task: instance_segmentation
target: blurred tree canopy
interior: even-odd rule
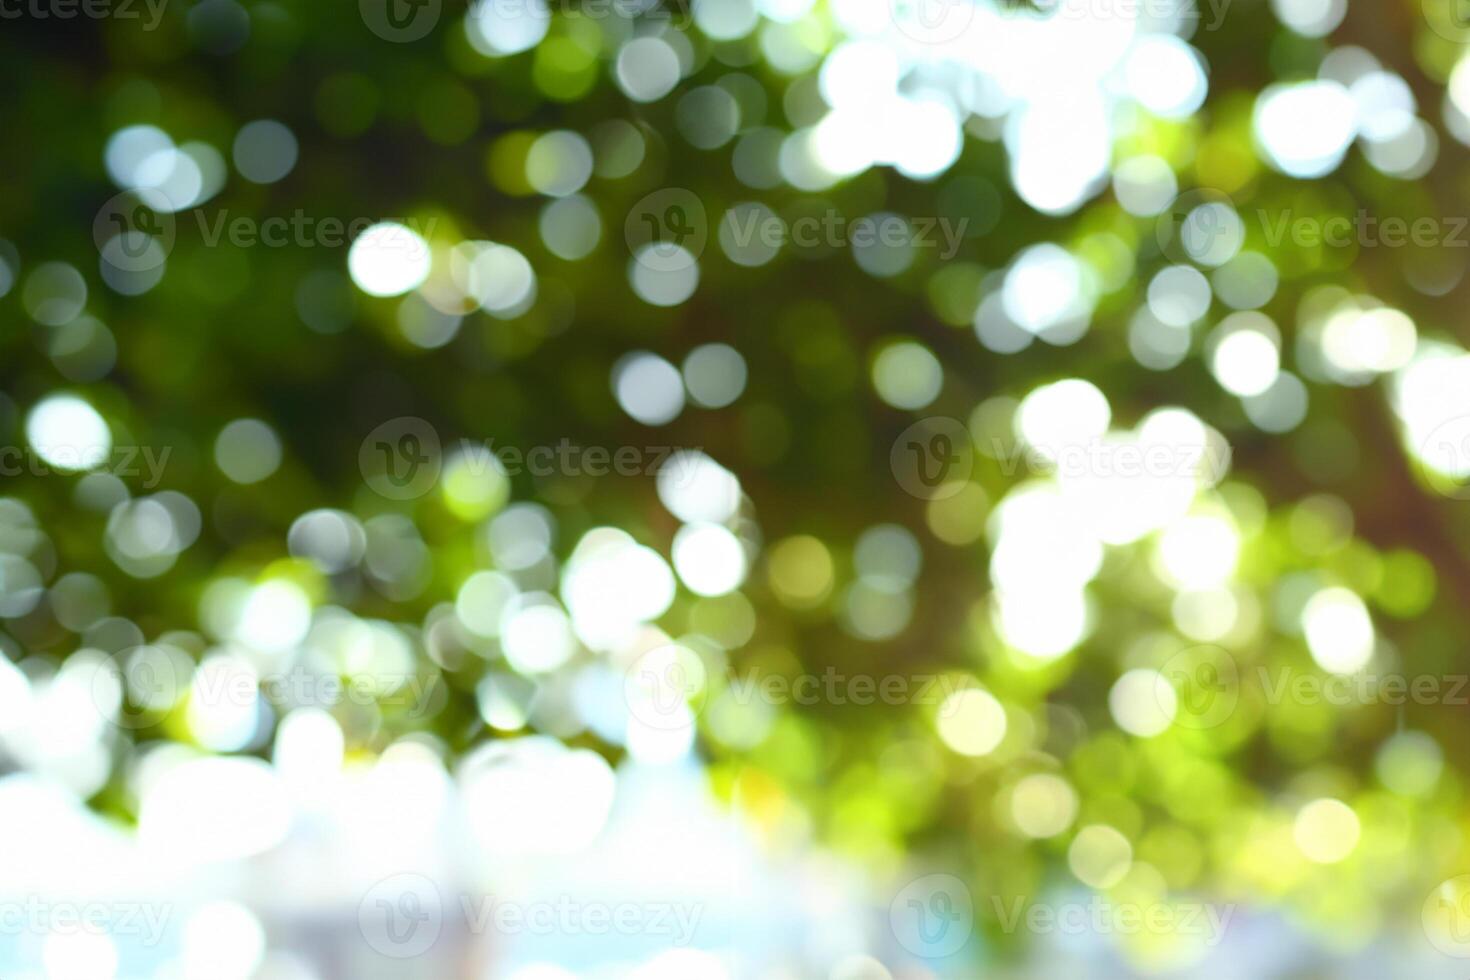
[[[34,686],[75,662],[120,671],[132,724],[106,730],[100,770],[45,760],[104,811],[134,817],[133,762],[157,740],[270,757],[277,703],[233,743],[188,709],[193,666],[229,654],[265,675],[296,658],[344,678],[404,671],[433,682],[433,702],[332,705],[351,753],[365,758],[423,731],[452,758],[486,742],[542,732],[617,759],[661,753],[627,733],[623,682],[649,648],[676,641],[703,665],[704,682],[687,690],[713,784],[781,846],[812,834],[890,874],[909,861],[963,873],[977,895],[1029,895],[1049,881],[1077,880],[1113,895],[1278,903],[1344,948],[1417,917],[1423,894],[1464,862],[1463,675],[1470,459],[1462,334],[1469,81],[1456,22],[1434,3],[1064,3],[1042,7],[712,1],[686,9],[510,0],[439,8],[425,36],[399,43],[375,33],[369,5],[167,0],[154,18],[17,16],[0,21],[5,184],[0,193],[2,440],[36,459],[37,405],[79,397],[105,421],[112,446],[168,451],[158,484],[32,467],[5,475],[5,649]],[[726,510],[639,476],[501,472],[482,447],[529,449],[573,446],[697,449],[740,494]],[[683,583],[652,619],[599,646],[593,605],[578,611],[568,579],[608,545],[611,528],[669,560]],[[403,417],[424,420],[443,446],[439,483],[409,500],[383,496],[360,464],[371,432]],[[850,697],[740,703],[741,678],[829,676],[943,680],[941,703],[858,704]],[[354,228],[392,220],[422,235],[433,258],[415,283],[377,296],[328,219]],[[190,186],[162,212],[173,240],[154,269],[125,269],[104,215],[121,192],[125,209]],[[731,530],[745,554],[734,586],[697,590],[674,550],[683,528],[709,523]],[[1096,443],[1155,445],[1204,465],[1133,483],[1093,461],[1068,475],[1062,457]],[[545,666],[465,610],[481,599],[556,609],[560,627],[522,625],[536,651],[574,631],[576,651]],[[702,408],[685,358],[713,343],[733,347],[747,379],[730,404]],[[960,422],[959,481],[915,492],[901,460],[934,445],[935,417]],[[143,644],[181,652],[185,679],[165,702],[140,703],[127,667]],[[324,640],[325,611],[390,631],[412,656],[406,669],[377,640]],[[902,216],[902,245],[854,246],[859,217]],[[650,423],[629,405],[665,399],[667,365],[686,365],[673,414]],[[266,140],[256,181],[245,126],[261,119],[285,127],[290,150]],[[1425,696],[1364,693],[1362,677],[1429,678]],[[1141,936],[1139,963],[1187,961],[1177,937]],[[834,214],[841,239],[804,247],[787,231]],[[739,233],[767,213],[783,222],[769,257]],[[505,544],[545,528],[555,543],[519,566]],[[280,456],[257,480],[232,479],[228,456],[266,456]],[[1296,680],[1347,684],[1345,698],[1301,696]],[[282,248],[262,242],[267,220],[294,222]],[[702,248],[646,244],[655,236],[686,229]],[[266,423],[230,445],[220,433],[240,418]],[[618,387],[633,355],[663,366]],[[988,904],[975,914],[1002,945],[1008,941]],[[691,193],[697,206],[670,213],[671,188]],[[309,532],[299,522],[326,508],[339,515]]]

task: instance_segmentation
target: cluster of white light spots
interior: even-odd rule
[[[1367,384],[1379,375],[1396,371],[1407,366],[1417,350],[1418,334],[1414,322],[1403,312],[1391,308],[1372,306],[1363,309],[1352,303],[1344,303],[1323,319],[1312,322],[1303,332],[1304,341],[1320,349],[1321,360],[1316,365],[1331,380],[1341,384],[1356,385]]]
[[[198,538],[203,523],[197,504],[177,491],[163,491],[144,497],[120,500],[110,509],[103,547],[115,563],[126,572],[138,578],[153,578],[173,567],[178,555]]]
[[[1048,343],[1061,346],[1074,343],[1086,334],[1097,297],[1096,275],[1093,269],[1059,246],[1046,243],[1029,247],[1018,254],[1005,274],[1000,290],[987,295],[976,310],[973,322],[977,336],[984,346],[999,353],[1014,353],[1027,348],[1037,336]]]
[[[212,751],[223,753],[238,752],[251,745],[261,733],[262,707],[259,694],[260,677],[252,663],[242,655],[218,651],[206,657],[193,674],[185,714],[185,722],[192,737],[200,745]]]
[[[1347,0],[1271,0],[1272,10],[1281,22],[1299,34],[1314,38],[1327,36],[1340,24],[1347,11]]]
[[[651,305],[666,307],[679,305],[693,295],[700,279],[700,269],[698,259],[681,245],[670,243],[648,243],[640,247],[628,265],[628,280],[635,294]]]
[[[108,457],[112,447],[112,436],[107,423],[89,403],[74,395],[59,394],[47,397],[32,409],[26,420],[27,439],[37,454],[45,463],[61,472],[80,472],[100,466]]]
[[[1228,467],[1228,447],[1221,436],[1184,409],[1168,408],[1149,413],[1133,430],[1112,429],[1108,399],[1088,381],[1069,379],[1032,390],[1017,406],[1012,419],[1020,452],[1048,478],[1019,484],[996,506],[988,526],[994,544],[990,562],[996,629],[1013,649],[1048,659],[1068,652],[1085,638],[1092,618],[1085,588],[1101,570],[1105,545],[1125,546],[1161,529],[1162,577],[1179,587],[1223,580],[1233,572],[1237,542],[1230,524],[1223,545],[1212,537],[1216,516],[1190,514],[1200,492],[1220,482]],[[1202,556],[1189,553],[1194,542],[1206,547]],[[1196,559],[1206,562],[1201,569],[1190,565]]]
[[[581,642],[593,651],[608,652],[630,644],[644,625],[662,616],[673,602],[676,588],[674,577],[666,561],[655,550],[639,544],[624,531],[605,527],[587,532],[575,546],[562,573],[561,596],[570,615],[574,631]]]
[[[1132,843],[1120,832],[1109,825],[1093,824],[1079,830],[1068,849],[1068,864],[1074,875],[1085,884],[1100,890],[1111,888],[1126,876],[1133,863]]]
[[[1345,859],[1355,850],[1361,835],[1361,822],[1354,810],[1342,801],[1330,798],[1321,798],[1305,804],[1297,813],[1293,826],[1293,837],[1300,851],[1308,860],[1322,864],[1335,864]]]
[[[267,947],[265,929],[252,911],[235,901],[213,901],[205,904],[193,913],[185,924],[180,955],[182,978],[188,980],[248,980],[256,976],[264,960]]]
[[[735,41],[748,35],[756,28],[759,18],[755,3],[750,0],[694,0],[691,6],[695,23],[706,36],[716,41]]]
[[[1067,379],[1034,389],[1022,399],[1015,416],[1015,433],[1023,442],[1054,462],[1069,450],[1085,450],[1090,443],[1101,438],[1111,422],[1111,408],[1102,392],[1093,383],[1080,379]]]
[[[84,648],[72,654],[59,668],[26,673],[5,660],[0,669],[0,704],[12,712],[0,726],[0,745],[27,769],[87,799],[106,783],[111,771],[111,727],[120,705],[120,690],[107,682],[116,677],[102,651]]]
[[[684,72],[679,54],[666,39],[656,36],[645,36],[631,39],[621,47],[615,60],[614,73],[618,85],[629,98],[639,102],[654,102],[669,94],[676,87]]]
[[[1360,140],[1367,160],[1380,170],[1398,178],[1413,179],[1428,171],[1437,156],[1438,140],[1431,125],[1416,116],[1418,107],[1411,88],[1401,76],[1380,66],[1372,54],[1357,48],[1339,48],[1325,57],[1317,80],[1273,86],[1261,93],[1255,106],[1254,131],[1268,161],[1285,173],[1300,178],[1319,177],[1336,170],[1354,139]],[[1470,136],[1456,93],[1456,82],[1452,75],[1445,109],[1448,128],[1462,140]],[[1341,12],[1315,0],[1281,0],[1280,7],[1295,7],[1327,23],[1341,16]]]
[[[946,697],[937,710],[936,725],[941,740],[954,751],[967,756],[984,756],[994,751],[1004,739],[1007,729],[1007,718],[1004,706],[992,694],[980,687],[970,687],[955,692]]]
[[[223,156],[211,144],[195,141],[178,145],[162,130],[150,125],[134,125],[119,130],[110,137],[104,150],[104,162],[110,178],[119,189],[152,192],[143,196],[149,207],[162,212],[175,212],[198,206],[213,197],[224,185],[226,170]]]
[[[944,379],[943,368],[936,356],[925,346],[917,341],[905,340],[891,343],[881,348],[873,359],[872,380],[875,389],[884,402],[896,408],[907,410],[921,409],[933,402],[939,395]]]
[[[672,555],[675,571],[688,588],[697,595],[718,596],[732,592],[744,582],[751,556],[745,543],[727,526],[735,519],[741,500],[741,488],[736,476],[700,451],[682,451],[672,456],[658,474],[657,486],[660,499],[671,513],[686,523],[674,536]]]
[[[1060,467],[1055,475],[1063,491],[1102,542],[1115,545],[1131,543],[1185,515],[1200,491],[1214,486],[1225,477],[1229,464],[1229,448],[1223,437],[1185,409],[1165,408],[1149,413],[1132,431],[1114,430],[1087,448],[1098,450],[1088,465],[1071,464]]]
[[[1157,155],[1142,155],[1125,158],[1114,170],[1113,179],[1114,192],[1120,205],[1131,214],[1141,217],[1150,217],[1161,214],[1173,202],[1178,192],[1177,178],[1167,161]]]
[[[1372,657],[1375,644],[1375,632],[1371,618],[1362,600],[1350,590],[1340,587],[1330,587],[1314,593],[1303,609],[1302,626],[1312,658],[1325,670],[1338,674],[1352,674],[1364,668]]]
[[[1010,154],[1012,182],[1029,205],[1047,213],[1068,213],[1102,189],[1113,149],[1115,110],[1126,100],[1164,118],[1185,118],[1201,104],[1208,88],[1202,57],[1174,33],[1184,25],[1164,17],[1143,25],[1135,8],[1101,7],[1083,0],[1063,0],[1042,16],[1023,8],[993,4],[898,5],[891,11],[859,3],[835,3],[833,13],[848,40],[834,48],[823,62],[819,76],[821,95],[831,110],[811,129],[794,132],[782,147],[781,176],[796,186],[813,190],[876,165],[887,165],[920,180],[945,172],[955,163],[963,140],[960,120],[973,113],[996,125]],[[1067,64],[1065,76],[1041,69],[1043,64]],[[770,53],[779,64],[787,53],[781,48]]]
[[[694,523],[710,522],[725,523],[735,517],[741,501],[741,488],[737,476],[699,450],[684,450],[673,454],[664,463],[657,474],[656,483],[659,499],[670,513],[682,521]]]
[[[270,652],[289,651],[304,640],[311,625],[312,607],[310,600],[300,586],[286,579],[269,579],[239,594],[238,617],[231,631],[231,638],[249,648]]]
[[[512,598],[502,609],[499,636],[502,651],[508,664],[519,673],[529,675],[552,672],[566,664],[578,650],[569,618],[555,597],[545,593],[525,593]]]
[[[1402,426],[1404,443],[1407,449],[1433,472],[1458,482],[1470,478],[1470,427],[1465,420],[1470,419],[1470,354],[1458,346],[1436,341],[1420,342],[1413,360],[1393,375],[1392,404]]]
[[[1272,321],[1261,313],[1251,312],[1233,314],[1221,322],[1212,333],[1207,346],[1210,369],[1221,386],[1232,394],[1245,398],[1264,394],[1276,383],[1280,370],[1280,332]]]
[[[300,516],[292,524],[287,534],[288,549],[293,556],[309,560],[325,574],[332,575],[345,571],[357,565],[365,555],[367,542],[365,528],[355,516],[345,511],[324,508],[311,511]]]
[[[1011,791],[1010,814],[1017,827],[1025,836],[1038,839],[1051,838],[1065,832],[1075,819],[1078,808],[1077,793],[1063,777],[1045,773],[1036,773],[1022,778]]]
[[[534,304],[537,293],[537,280],[534,270],[523,254],[512,246],[488,241],[464,241],[450,251],[450,276],[455,287],[466,300],[492,316],[501,319],[511,319],[524,313]],[[424,258],[427,269],[428,253],[425,249]]]
[[[665,359],[649,352],[633,352],[620,359],[612,368],[612,386],[614,395],[619,404],[628,415],[644,425],[659,426],[673,421],[683,410],[685,403],[684,383],[679,370]]]
[[[1189,117],[1202,105],[1207,93],[1207,83],[1202,56],[1182,39],[1171,35],[1153,34],[1141,36],[1130,49],[1123,70],[1130,96],[1147,110],[1162,118],[1177,119]]]
[[[591,177],[593,168],[593,152],[586,139],[573,131],[557,130],[540,135],[532,144],[526,156],[525,171],[528,183],[540,193],[555,197],[565,197],[579,191]]]
[[[900,634],[909,624],[914,609],[913,589],[922,565],[923,555],[918,541],[910,531],[898,525],[887,524],[870,527],[859,536],[854,546],[853,563],[858,578],[847,587],[842,610],[842,625],[852,635],[871,641],[888,640]]]
[[[1015,649],[1032,656],[1049,659],[1064,655],[1082,641],[1092,623],[1085,588],[1102,567],[1103,547],[1095,535],[1089,533],[1082,516],[1053,485],[1029,482],[1012,490],[996,507],[990,518],[994,544],[990,561],[990,574],[996,590],[993,596],[994,623],[1000,636]]]
[[[369,295],[382,297],[400,295],[418,287],[428,278],[432,261],[428,244],[417,232],[398,222],[382,222],[369,227],[356,237],[349,248],[347,261],[349,273],[355,285]]]
[[[1148,310],[1160,323],[1177,328],[1188,327],[1202,319],[1209,310],[1212,296],[1209,282],[1199,270],[1187,265],[1176,265],[1163,268],[1151,279],[1147,289]]]
[[[1200,591],[1219,587],[1227,583],[1236,572],[1242,543],[1239,529],[1228,512],[1219,507],[1203,505],[1186,515],[1172,522],[1163,529],[1156,542],[1153,565],[1155,572],[1163,581],[1177,589]]]
[[[272,765],[251,757],[197,757],[189,753],[159,757],[139,780],[138,838],[143,847],[163,861],[203,862],[239,860],[277,847],[289,833],[294,812],[286,785]]]
[[[1149,669],[1134,669],[1123,674],[1110,690],[1108,700],[1112,716],[1120,729],[1139,737],[1151,737],[1166,731],[1173,722],[1177,709],[1176,693],[1169,681],[1157,671]]]
[[[575,853],[591,845],[604,828],[614,800],[617,777],[599,754],[585,749],[569,749],[552,738],[536,736],[486,744],[466,757],[456,771],[471,832],[486,854],[512,857]]]
[[[1347,88],[1338,82],[1319,80],[1270,86],[1260,95],[1256,104],[1254,120],[1255,134],[1269,161],[1284,173],[1303,179],[1321,177],[1335,170],[1342,161],[1356,134],[1357,108]]]
[[[900,80],[909,66],[900,62],[900,53],[889,43],[865,39],[841,43],[826,57],[819,75],[819,88],[831,111],[819,121],[806,142],[804,133],[788,144],[792,152],[808,152],[818,168],[833,176],[851,176],[877,165],[889,165],[913,179],[929,179],[947,170],[957,160],[962,144],[962,136],[952,103],[940,94],[900,95]]]
[[[464,21],[465,34],[472,47],[484,56],[495,58],[516,54],[534,48],[545,36],[551,23],[551,12],[545,0],[522,0],[512,4],[498,3],[493,0],[479,0],[470,6]]]
[[[675,535],[672,548],[672,561],[680,579],[691,592],[704,596],[719,596],[735,591],[744,581],[749,566],[744,545],[734,533],[722,525],[710,523],[697,523],[684,525]]]

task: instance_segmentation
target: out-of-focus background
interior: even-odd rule
[[[1464,347],[1470,231],[1470,19],[1454,0],[694,0],[359,0],[0,0],[0,936],[6,980],[622,980],[1463,976],[1470,953],[1465,734],[1470,703],[1470,356]]]

